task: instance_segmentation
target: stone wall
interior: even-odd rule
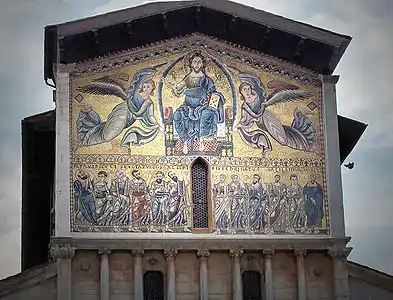
[[[50,264],[41,265],[0,281],[0,300],[19,300],[32,299],[53,300],[57,299],[56,280],[56,263],[48,263]]]
[[[73,296],[77,299],[99,299],[100,287],[100,266],[97,252],[91,251],[77,251],[72,263],[72,270]],[[323,253],[310,253],[305,256],[305,266],[307,293],[307,299],[333,299],[333,276],[331,260]],[[228,251],[212,251],[207,261],[208,271],[208,289],[209,299],[232,300],[232,272],[233,264]],[[133,299],[134,265],[134,259],[131,252],[113,251],[109,258],[110,280],[110,291],[112,300]],[[276,299],[289,300],[296,300],[298,296],[296,258],[292,252],[276,252],[273,256],[272,262],[273,268],[273,288]],[[192,251],[183,252],[179,251],[175,259],[176,283],[176,292],[177,300],[199,300],[199,259],[196,252]],[[143,271],[161,271],[164,276],[164,291],[166,291],[167,267],[163,251],[145,251],[142,260]],[[263,282],[265,277],[264,270],[264,258],[261,252],[245,251],[241,258],[241,272],[248,270],[261,272]],[[262,282],[262,293],[264,293],[264,283]]]

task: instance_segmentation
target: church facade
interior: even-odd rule
[[[392,278],[347,261],[349,239],[345,232],[340,166],[345,145],[341,141],[335,89],[339,77],[331,74],[352,38],[282,18],[228,1],[191,1],[155,3],[46,28],[45,57],[45,79],[53,81],[55,87],[56,151],[50,253],[52,261],[4,281],[4,299],[23,299],[28,294],[47,299],[191,299],[267,299],[389,299],[393,298]],[[350,151],[365,128],[348,138]],[[27,287],[13,290],[12,282],[23,281]],[[371,284],[375,289],[365,288],[364,282]]]

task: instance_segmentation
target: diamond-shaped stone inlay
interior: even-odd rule
[[[75,95],[75,99],[80,103],[83,99],[84,100],[83,94],[82,96],[80,93],[76,96]]]
[[[315,110],[313,109],[317,108],[317,105],[312,101],[308,104],[307,105],[310,110]]]

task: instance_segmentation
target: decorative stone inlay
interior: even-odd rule
[[[164,255],[166,259],[173,259],[175,258],[177,254],[177,250],[175,249],[165,249],[164,251]]]
[[[202,259],[207,259],[210,255],[210,251],[206,249],[198,249],[197,252],[197,256]]]
[[[348,255],[349,255],[353,248],[352,247],[349,247],[341,249],[336,248],[332,248],[327,251],[329,252],[327,252],[330,257],[334,259],[334,258],[343,259],[347,259]]]
[[[272,258],[275,252],[273,249],[263,249],[263,251],[262,251],[264,256],[267,258]]]
[[[132,255],[135,257],[142,257],[144,253],[144,250],[142,249],[133,249],[132,251]]]
[[[56,246],[52,246],[49,251],[52,258],[55,259],[70,259],[74,257],[76,248],[72,247],[69,245],[54,245]]]
[[[230,249],[229,253],[231,258],[240,258],[242,255],[244,251],[242,250],[244,249]]]

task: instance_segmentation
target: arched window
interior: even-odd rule
[[[147,271],[144,275],[143,280],[144,296],[144,300],[164,300],[164,287],[163,276],[162,272],[158,271]]]
[[[243,300],[260,300],[262,295],[261,286],[261,275],[259,272],[255,271],[244,271],[242,275],[243,295]]]
[[[201,158],[197,158],[191,166],[191,179],[192,191],[193,213],[193,226],[194,230],[197,229],[197,231],[205,232],[209,232],[211,227],[211,209],[209,203],[210,186],[209,175],[209,171],[207,162]]]

